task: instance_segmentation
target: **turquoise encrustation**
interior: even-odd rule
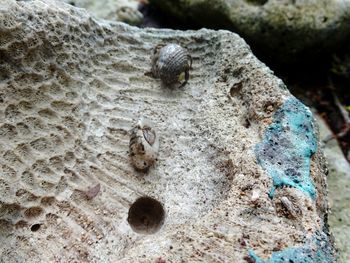
[[[257,263],[314,263],[331,263],[335,262],[335,255],[334,251],[330,245],[330,242],[328,237],[325,233],[317,232],[309,239],[307,239],[304,245],[297,247],[293,247],[287,248],[283,250],[272,253],[268,261],[266,261],[257,256],[254,251],[250,249],[248,252],[249,256]]]
[[[296,98],[292,97],[284,102],[282,106],[276,111],[273,117],[273,122],[266,129],[262,142],[256,145],[255,152],[258,163],[266,170],[273,180],[273,187],[268,195],[273,199],[276,188],[287,186],[294,187],[307,194],[314,200],[316,196],[316,192],[314,184],[310,176],[310,162],[312,155],[317,151],[317,138],[314,130],[314,126],[312,114],[310,110]]]

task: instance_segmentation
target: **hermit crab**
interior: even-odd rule
[[[146,170],[156,162],[158,154],[159,146],[159,139],[155,131],[152,127],[152,124],[148,121],[143,118],[138,121],[137,125],[131,130],[129,149],[129,154],[133,165],[139,170]]]
[[[192,65],[192,59],[190,55],[186,49],[177,44],[171,43],[166,45],[160,44],[155,47],[153,51],[152,62],[152,75],[157,78],[160,78],[164,84],[168,85],[172,85],[180,82],[182,77],[184,72],[184,80],[179,87],[183,87],[187,82],[189,78],[189,71]]]

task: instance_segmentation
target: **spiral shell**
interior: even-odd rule
[[[181,45],[171,43],[166,45],[159,44],[154,50],[152,61],[152,72],[154,77],[159,78],[167,85],[178,83],[180,81],[180,77],[183,72],[185,75],[185,81],[180,85],[180,87],[184,86],[187,82],[189,78],[189,71],[192,65],[192,59],[187,50],[180,46]]]
[[[158,137],[156,133],[149,122],[144,119],[140,119],[135,127],[131,131],[130,141],[129,146],[130,156],[132,163],[136,168],[140,170],[144,170],[150,167],[156,162],[158,154],[159,146],[159,141]]]

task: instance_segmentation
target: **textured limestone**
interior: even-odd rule
[[[245,262],[250,252],[263,260],[271,257],[274,252],[287,253],[291,248],[325,254],[325,261],[332,256],[332,246],[327,237],[327,211],[325,171],[323,157],[319,150],[311,156],[308,176],[314,185],[316,194],[314,199],[295,187],[276,187],[273,198],[268,195],[274,185],[271,173],[258,164],[255,148],[263,141],[267,128],[276,121],[278,109],[284,109],[288,100],[295,100],[282,83],[265,65],[256,59],[247,45],[240,37],[227,31],[201,31],[143,30],[120,23],[100,22],[92,18],[83,10],[58,2],[4,0],[0,7],[0,136],[0,257],[2,262],[153,262],[164,258],[168,262]],[[189,82],[182,89],[172,89],[162,86],[159,79],[154,79],[147,74],[151,69],[151,52],[156,44],[174,42],[188,49],[193,59]],[[158,161],[146,172],[136,171],[131,164],[128,153],[130,130],[140,117],[146,117],[154,124],[160,139]],[[159,231],[151,235],[139,234],[154,232],[163,223]]]
[[[332,1],[326,0],[213,0],[150,0],[150,2],[156,4],[163,12],[171,14],[181,20],[186,21],[194,22],[201,26],[213,28],[225,28],[238,33],[249,42],[252,43],[271,56],[284,62],[292,62],[299,58],[311,58],[320,52],[328,52],[333,50],[346,41],[350,34],[350,1],[346,0],[336,0]]]

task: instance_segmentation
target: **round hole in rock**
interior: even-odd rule
[[[40,228],[40,224],[35,224],[31,226],[31,231],[34,232],[38,231]]]
[[[150,197],[144,196],[146,197],[141,197],[136,200],[131,206],[128,213],[128,222],[133,230],[137,233],[144,234],[152,234],[158,231],[163,224],[165,215],[164,209],[161,203],[155,199]]]
[[[230,93],[229,91],[231,97],[236,97],[234,96],[238,95],[241,90],[243,86],[243,85],[240,81],[239,83],[235,83],[230,89]]]

